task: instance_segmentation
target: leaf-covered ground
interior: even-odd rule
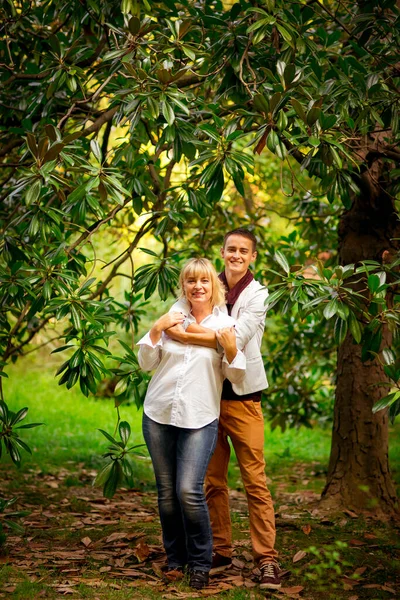
[[[318,464],[299,463],[274,478],[278,541],[283,578],[282,591],[271,594],[259,590],[250,548],[246,501],[242,491],[231,490],[231,501],[235,540],[233,568],[213,577],[209,586],[199,594],[189,589],[186,579],[166,578],[162,570],[165,562],[161,541],[155,491],[146,489],[119,491],[112,501],[103,498],[101,491],[91,486],[95,472],[80,464],[46,474],[34,469],[19,473],[2,465],[0,472],[0,495],[17,497],[16,509],[31,511],[23,520],[26,536],[9,535],[6,553],[0,557],[0,598],[20,600],[38,599],[85,598],[96,600],[163,599],[215,596],[238,600],[258,600],[266,597],[316,599],[338,598],[359,599],[398,598],[400,590],[400,542],[398,525],[381,523],[349,511],[334,516],[325,514],[318,506],[318,493],[324,480]]]

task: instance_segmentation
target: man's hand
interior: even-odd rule
[[[180,324],[170,328],[166,332],[169,337],[175,341],[185,344],[191,344],[216,349],[217,347],[215,332],[196,323],[191,323],[185,331]]]
[[[185,343],[187,335],[181,323],[179,323],[171,327],[166,330],[165,331],[169,337],[173,340],[181,343]]]
[[[160,340],[162,332],[178,324],[181,324],[185,319],[185,314],[178,312],[174,312],[170,313],[166,313],[157,320],[153,326],[150,331],[150,337],[154,345]]]
[[[216,333],[217,340],[224,349],[226,358],[230,364],[236,356],[237,352],[236,339],[236,335],[234,327],[226,327],[218,330]]]

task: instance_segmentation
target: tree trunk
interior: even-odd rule
[[[388,393],[387,388],[373,385],[388,380],[378,360],[361,362],[361,348],[348,333],[338,352],[337,382],[331,452],[326,485],[321,500],[332,508],[346,507],[358,510],[363,509],[382,515],[393,515],[397,509],[396,493],[390,474],[388,459],[388,415],[386,410],[372,414],[372,405]],[[355,263],[367,259],[382,262],[382,254],[388,250],[392,258],[396,251],[394,238],[399,236],[399,227],[392,200],[383,190],[381,181],[378,186],[378,173],[371,177],[371,172],[363,177],[364,188],[360,196],[354,200],[352,208],[343,214],[339,228],[339,258],[341,264]],[[382,348],[390,344],[390,333],[386,330],[383,335]]]

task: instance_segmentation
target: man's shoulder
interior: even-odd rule
[[[234,325],[236,321],[233,317],[228,314],[225,307],[218,307],[217,311],[214,310],[214,315],[218,320],[219,323],[221,327],[225,327]]]
[[[253,279],[245,289],[241,293],[238,298],[239,301],[249,301],[256,298],[265,300],[268,295],[268,290],[266,286],[261,284],[260,282],[255,279]]]
[[[190,312],[190,307],[188,303],[185,298],[180,298],[171,306],[168,312],[181,312],[185,314],[187,316]]]

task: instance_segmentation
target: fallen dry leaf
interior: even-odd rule
[[[227,582],[228,582],[237,587],[240,587],[244,585],[245,583],[245,578],[241,575],[234,575],[232,576],[224,577],[224,581]]]
[[[114,533],[110,535],[104,540],[107,544],[115,541],[120,540],[127,538],[128,534],[129,533],[123,532],[114,532]]]
[[[244,587],[248,588],[252,588],[257,586],[258,584],[248,579],[245,579],[244,586]]]
[[[184,575],[182,572],[182,571],[177,570],[173,569],[175,570],[165,572],[164,574],[166,578],[170,581],[178,581],[183,579]]]
[[[361,576],[367,569],[367,567],[365,566],[357,568],[354,572],[354,576],[355,575]]]
[[[295,563],[303,559],[307,554],[305,551],[301,550],[300,549],[293,557],[292,562]]]
[[[366,589],[378,589],[389,592],[395,594],[396,594],[396,590],[393,589],[386,585],[374,584],[368,584],[361,586]]]
[[[353,511],[349,509],[345,509],[343,512],[347,515],[354,519],[358,518],[359,516],[358,514]]]
[[[81,543],[87,547],[92,543],[92,541],[90,537],[87,536],[82,539],[81,538]]]
[[[245,567],[245,563],[242,561],[236,558],[233,558],[232,561],[232,565],[237,568],[239,569],[243,569]]]
[[[177,592],[173,593],[170,592],[162,595],[162,598],[168,600],[173,600],[177,598],[194,598],[198,597],[198,594],[195,594],[191,592],[180,592],[176,591]]]
[[[294,586],[292,587],[280,588],[279,592],[286,594],[297,594],[301,592],[304,588],[304,586]]]
[[[140,540],[140,541],[136,546],[134,549],[134,553],[140,563],[147,559],[150,553],[150,551],[149,547],[145,541],[144,540]]]
[[[307,524],[302,527],[303,534],[304,533],[306,534],[304,535],[309,535],[311,531],[311,525],[309,524]]]
[[[352,546],[363,546],[367,543],[366,542],[356,539],[351,539],[349,543],[351,547]]]
[[[366,539],[377,539],[378,536],[372,533],[365,533],[363,537]]]

